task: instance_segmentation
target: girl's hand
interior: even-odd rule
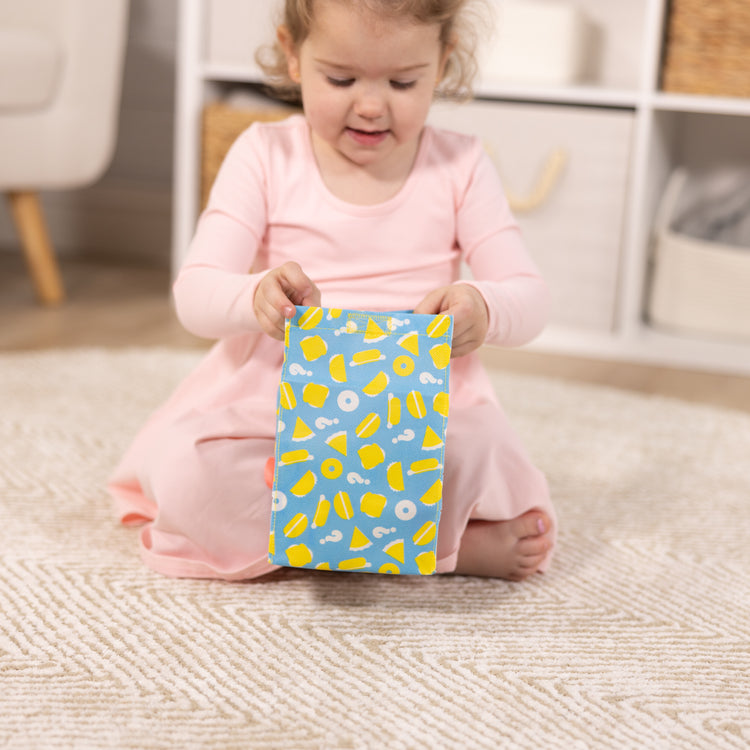
[[[288,262],[271,270],[259,283],[254,296],[254,312],[264,332],[278,340],[284,340],[285,320],[293,317],[295,313],[295,305],[320,306],[321,298],[320,291],[303,271],[298,263]]]
[[[446,314],[454,316],[454,324],[451,357],[459,357],[465,355],[476,349],[484,343],[489,325],[489,314],[483,298],[475,287],[461,283],[439,288],[430,293],[415,307],[414,312],[424,314]]]

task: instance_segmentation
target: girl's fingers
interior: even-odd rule
[[[414,314],[437,314],[444,311],[443,308],[446,296],[446,287],[434,290],[427,294],[419,304],[414,307]]]
[[[283,291],[292,305],[298,304],[302,305],[307,304],[312,304],[316,298],[320,301],[320,293],[316,286],[304,272],[299,264],[295,262],[288,262],[279,268],[279,278]],[[294,312],[292,308],[292,316]]]
[[[439,288],[429,293],[415,308],[414,313],[436,314],[440,313],[452,315],[454,319],[452,346],[452,357],[460,357],[478,348],[485,340],[488,322],[488,315],[485,303],[480,294],[471,285],[456,284]]]
[[[321,297],[317,287],[302,270],[298,263],[289,262],[269,272],[260,283],[256,291],[254,305],[256,317],[262,328],[266,333],[276,339],[283,340],[285,324],[285,320],[293,317],[295,313],[295,305],[319,305]]]

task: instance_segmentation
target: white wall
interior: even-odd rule
[[[166,267],[169,263],[171,226],[171,192],[177,12],[178,0],[131,0],[130,23],[117,148],[110,168],[96,185],[82,190],[42,194],[53,242],[59,255],[75,254],[117,257]],[[17,241],[7,209],[0,210],[0,247],[17,251]]]

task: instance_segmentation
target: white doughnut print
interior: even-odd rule
[[[400,520],[405,521],[410,520],[416,516],[417,510],[416,504],[410,500],[400,500],[395,507],[395,514]]]
[[[359,405],[359,396],[354,390],[343,390],[338,396],[337,403],[340,410],[346,412],[352,412],[356,410]]]

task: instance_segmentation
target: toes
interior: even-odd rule
[[[521,581],[525,579],[538,571],[540,566],[545,558],[545,553],[529,556],[519,557],[515,567],[508,576],[509,580],[516,581]]]
[[[551,522],[549,516],[542,511],[532,510],[514,519],[512,523],[513,532],[518,539],[524,539],[530,537],[536,537],[547,533],[551,527]]]
[[[543,556],[539,558],[529,558],[529,560],[533,560],[533,562],[527,563],[518,563],[516,567],[511,571],[507,577],[507,579],[515,582],[519,582],[524,580],[537,572],[543,559]]]
[[[545,536],[536,535],[538,536],[526,537],[517,541],[515,549],[520,558],[540,557],[544,557],[551,547],[551,541]]]

